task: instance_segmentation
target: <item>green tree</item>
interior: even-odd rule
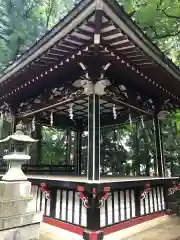
[[[54,128],[47,127],[43,127],[42,130],[42,135],[41,146],[42,156],[41,163],[46,164],[65,164],[66,162],[66,145],[67,137],[66,132],[67,131]]]
[[[162,51],[178,65],[180,64],[179,42],[180,38],[180,0],[118,0],[119,3],[122,4],[127,12],[140,28],[149,36],[152,41],[159,46]]]
[[[50,29],[62,18],[71,10],[78,1],[79,0],[14,0],[0,0],[0,47],[1,51],[0,58],[0,69],[2,70],[6,66],[14,61],[34,43],[38,40]]]
[[[146,176],[155,174],[155,164],[156,156],[155,143],[155,139],[153,121],[148,121],[144,123],[144,129],[141,122],[132,125],[128,124],[130,123],[117,125],[112,127],[103,127],[101,130],[101,155],[101,170],[102,174],[106,175],[110,174],[113,175],[118,174],[116,175],[135,176],[146,175]],[[86,170],[87,152],[87,137],[88,139],[87,133],[83,135],[82,157],[83,163],[83,170]]]
[[[4,0],[0,0],[0,47],[1,51],[0,60],[0,69],[2,69],[13,61],[27,49],[51,28],[73,8],[81,0]],[[179,66],[179,57],[180,18],[180,4],[179,0],[117,0],[125,9],[131,17],[139,26],[164,52],[170,58]]]
[[[167,174],[170,175],[175,176],[179,176],[180,172],[180,137],[178,127],[179,121],[177,117],[176,119],[176,115],[172,115],[172,116],[162,122],[162,134],[163,140],[164,156]]]

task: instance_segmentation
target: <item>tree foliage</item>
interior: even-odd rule
[[[69,12],[78,1],[79,0],[15,0],[0,0],[0,47],[1,51],[0,58],[0,69],[2,69],[9,64],[17,58],[31,46],[50,29],[62,18]]]
[[[123,0],[119,0],[120,3],[124,5],[125,9],[130,15],[131,17],[138,25],[150,38],[154,43],[158,45],[163,52],[175,63],[179,66],[180,62],[179,44],[180,36],[180,0]]]
[[[66,131],[64,130],[52,128],[44,127],[42,127],[42,132],[41,151],[42,156],[41,159],[41,163],[46,164],[65,164],[66,156]]]
[[[0,0],[0,47],[1,51],[0,58],[0,69],[2,69],[13,61],[34,43],[51,28],[73,8],[80,0],[4,0]],[[131,17],[139,26],[164,52],[167,55],[178,65],[180,61],[179,45],[180,31],[180,0],[117,0],[125,9]]]

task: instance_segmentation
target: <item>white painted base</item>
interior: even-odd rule
[[[39,235],[40,223],[36,224],[35,224],[18,228],[14,228],[9,230],[0,231],[0,240],[34,240],[39,239]]]

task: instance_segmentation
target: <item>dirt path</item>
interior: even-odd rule
[[[180,240],[180,217],[176,217],[174,216],[169,218],[165,223],[158,225],[158,226],[142,232],[130,237],[123,239],[124,240]],[[83,238],[75,234],[64,232],[61,230],[53,227],[49,225],[43,224],[43,226],[41,229],[40,240],[80,240]]]
[[[169,221],[156,227],[150,229],[135,235],[131,237],[126,238],[125,240],[180,240],[180,217],[172,217]]]

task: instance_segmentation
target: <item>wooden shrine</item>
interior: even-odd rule
[[[38,126],[44,125],[59,126],[72,129],[77,133],[77,153],[76,162],[57,166],[48,165],[41,167],[40,162],[41,154],[37,154],[37,161],[24,165],[23,170],[28,174],[30,180],[34,186],[33,191],[37,199],[37,209],[44,211],[44,221],[51,224],[76,233],[87,239],[100,239],[127,226],[134,219],[133,224],[139,223],[140,216],[146,216],[143,221],[152,219],[163,215],[168,207],[168,188],[175,189],[180,177],[167,177],[162,143],[160,122],[167,114],[179,108],[180,104],[180,71],[141,31],[119,5],[115,0],[82,0],[72,11],[41,39],[13,63],[6,68],[0,78],[0,109],[4,117],[16,123],[20,121],[31,128],[31,132],[38,132]],[[125,123],[131,125],[139,122],[143,128],[146,121],[152,121],[152,126],[155,136],[155,142],[156,156],[154,162],[153,175],[147,171],[142,175],[140,171],[140,162],[133,174],[121,174],[117,171],[116,176],[109,175],[103,176],[101,157],[101,134],[102,128]],[[83,161],[81,152],[82,134],[86,130],[87,136],[87,156]],[[82,160],[85,166],[82,172]],[[37,151],[41,147],[38,142]],[[41,191],[44,186],[47,190]],[[91,238],[94,233],[96,238]],[[48,193],[49,199],[44,192]],[[6,170],[2,166],[2,171]]]

